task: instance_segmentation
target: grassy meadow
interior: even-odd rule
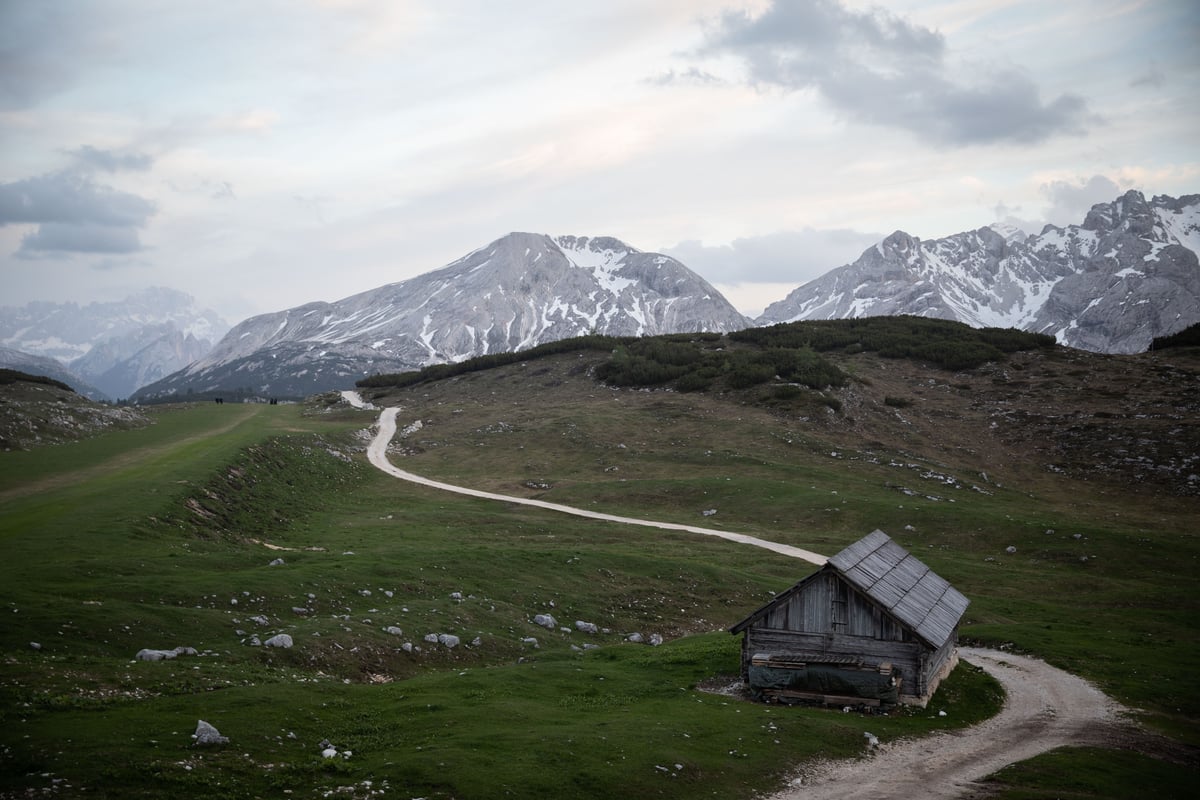
[[[752,704],[712,690],[735,680],[739,642],[724,630],[815,568],[805,563],[714,538],[603,523],[428,490],[384,476],[361,453],[374,416],[328,400],[302,405],[183,405],[153,409],[154,425],[59,446],[0,454],[0,796],[121,797],[696,797],[747,798],[779,786],[808,759],[862,755],[866,730],[884,740],[965,725],[995,713],[998,685],[968,664],[954,673],[927,709],[876,715]],[[398,389],[374,388],[377,402],[401,406],[400,427],[419,420],[393,447],[392,462],[420,474],[481,488],[623,514],[738,531],[830,554],[877,527],[887,531],[970,597],[963,639],[1032,653],[1097,682],[1151,727],[1185,746],[1198,744],[1189,668],[1197,661],[1195,500],[1160,497],[1002,467],[990,453],[927,447],[917,422],[888,439],[863,408],[863,395],[898,391],[865,360],[842,365],[858,373],[840,411],[807,392],[786,409],[736,396],[605,388],[586,377],[594,356],[569,353]],[[1125,785],[1145,777],[1178,788],[1194,773],[1159,760],[1133,756],[1111,763]],[[214,748],[194,748],[190,736],[202,718],[231,740]],[[1046,781],[1042,766],[1001,775],[1009,793]],[[134,661],[141,648],[199,650],[168,661]],[[1079,770],[1108,760],[1108,751],[1077,750],[1067,757]],[[294,638],[290,650],[252,645],[279,632]],[[662,647],[625,641],[633,632],[664,637]],[[438,633],[460,638],[453,649],[425,639]],[[552,614],[559,628],[534,625],[535,614]],[[576,620],[596,623],[598,634],[575,631]],[[340,753],[325,759],[322,741]]]

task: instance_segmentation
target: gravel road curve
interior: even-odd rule
[[[996,716],[968,729],[930,735],[917,739],[886,742],[861,759],[833,762],[805,770],[788,789],[772,796],[767,800],[860,800],[864,798],[924,798],[942,800],[966,797],[979,788],[974,782],[1010,764],[1027,759],[1060,746],[1103,745],[1122,728],[1121,715],[1125,709],[1084,680],[1033,658],[987,649],[963,647],[959,657],[989,672],[1004,686],[1007,696],[1003,710]]]

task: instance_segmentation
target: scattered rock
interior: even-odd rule
[[[1011,545],[1005,548],[1005,552],[1009,554],[1014,554],[1018,551],[1016,547]]]
[[[546,614],[536,614],[533,619],[534,624],[541,626],[550,630],[554,630],[558,625],[557,621],[552,615]]]
[[[535,648],[539,648],[539,644],[537,639],[533,637],[526,637],[521,640],[523,644],[530,645]]]
[[[463,594],[457,591],[450,594],[450,599],[456,601],[463,601]]]
[[[195,732],[192,736],[195,746],[210,746],[214,745],[225,744],[229,742],[228,737],[222,735],[215,727],[203,720],[199,720]]]
[[[257,615],[250,617],[250,620],[260,626],[267,627],[270,623],[269,619],[264,615]]]
[[[426,634],[423,638],[425,642],[432,643],[437,643],[439,640],[439,635],[435,633],[429,633],[431,634]]]
[[[578,620],[575,623],[575,628],[581,632],[592,634],[596,634],[600,631],[594,623]]]
[[[282,566],[286,564],[283,558],[277,558],[269,562],[268,566],[274,567],[275,566]]]
[[[717,509],[706,509],[701,512],[703,516],[708,517],[717,514]]]
[[[449,649],[452,649],[460,644],[460,638],[457,636],[449,634],[441,634],[437,636],[436,641],[437,641]]]
[[[29,645],[33,650],[38,651],[42,650],[42,645],[37,642],[30,642]]]
[[[643,636],[640,632],[635,632],[630,634],[626,637],[628,642],[635,643],[643,643],[645,640]]]
[[[470,645],[473,647],[478,647],[482,645],[483,641],[481,637],[477,636],[471,641]]]
[[[864,738],[866,739],[868,746],[873,748],[879,746],[879,739],[873,734],[869,732],[864,732]]]
[[[135,656],[135,660],[148,661],[152,661],[171,660],[181,655],[197,655],[197,650],[190,647],[177,647],[171,650],[145,649],[140,650]]]
[[[293,613],[301,616],[305,616],[309,614],[310,610],[305,607],[292,607],[291,609]]]
[[[270,647],[289,648],[293,647],[293,640],[291,636],[287,634],[278,634],[264,641],[265,646]]]
[[[660,646],[664,641],[662,636],[657,633],[652,633],[649,638],[649,642],[651,646]]]
[[[398,636],[403,635],[402,629],[396,626],[388,626],[384,628],[384,631],[390,634]]]
[[[406,642],[400,646],[402,650],[407,653],[412,653],[414,649],[414,645],[410,642]]]

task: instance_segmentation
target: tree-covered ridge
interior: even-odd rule
[[[0,385],[9,384],[20,382],[36,383],[48,385],[74,393],[74,389],[68,385],[60,381],[44,376],[33,375],[16,370],[4,368],[0,368]]]
[[[634,341],[634,337],[615,337],[592,334],[547,343],[527,350],[490,354],[465,360],[461,362],[431,365],[418,370],[401,373],[377,374],[357,381],[356,386],[360,388],[400,388],[444,379],[512,364],[526,362],[554,354],[589,350],[610,351],[621,344]]]
[[[889,358],[905,358],[928,362],[941,368],[955,371],[974,368],[992,361],[1001,361],[1007,353],[1053,346],[1056,340],[1051,336],[1006,328],[972,328],[962,323],[939,319],[910,316],[882,316],[852,319],[797,322],[750,329],[730,334],[733,341],[750,342],[763,347],[811,348],[819,353],[842,349],[852,351],[872,351]]]
[[[852,353],[870,351],[889,358],[905,358],[927,362],[944,369],[960,371],[1003,359],[1008,352],[1054,346],[1054,337],[1011,329],[977,329],[952,321],[904,316],[786,323],[727,334],[711,333],[675,334],[641,338],[592,335],[557,341],[524,351],[488,355],[452,364],[433,365],[414,372],[372,376],[357,382],[360,388],[404,387],[514,363],[527,362],[552,354],[589,350],[611,353],[610,357],[596,368],[595,377],[609,385],[629,387],[669,387],[680,391],[739,390],[773,382],[817,389],[844,386],[848,376],[820,353],[841,350]]]

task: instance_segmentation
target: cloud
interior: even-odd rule
[[[228,181],[195,176],[185,179],[170,179],[164,182],[170,189],[181,194],[198,196],[220,201],[237,199],[232,183]]]
[[[139,196],[95,183],[88,176],[70,172],[59,172],[0,185],[0,226],[15,224],[34,224],[40,227],[24,236],[17,254],[24,257],[46,253],[78,252],[83,253],[128,253],[142,249],[137,232],[155,212],[155,204]]]
[[[1162,87],[1166,82],[1166,77],[1156,62],[1152,62],[1150,66],[1144,71],[1130,80],[1129,86],[1135,88],[1144,87],[1155,88]]]
[[[1124,192],[1116,182],[1102,175],[1093,175],[1091,178],[1074,183],[1063,180],[1050,181],[1040,187],[1041,192],[1050,202],[1044,213],[1047,220],[1056,225],[1080,224],[1093,205],[1100,203],[1111,203]]]
[[[707,246],[698,241],[685,241],[662,251],[680,261],[712,282],[726,284],[751,283],[787,283],[798,286],[815,278],[836,267],[852,262],[866,249],[882,239],[883,235],[844,229],[821,230],[806,228],[801,230],[783,231],[758,236],[739,238],[727,245]]]
[[[43,223],[34,231],[24,237],[17,255],[26,258],[45,253],[89,253],[124,254],[140,251],[142,247],[136,230],[132,228],[101,225],[92,223],[77,224]]]
[[[139,196],[94,183],[88,177],[68,172],[59,172],[0,185],[0,225],[19,223],[58,223],[140,227],[156,211],[153,203]]]
[[[97,54],[96,20],[83,9],[69,4],[5,2],[0,5],[0,101],[0,110],[10,111],[34,107],[43,100],[72,86],[83,72],[83,65]]]
[[[652,85],[663,86],[686,84],[692,85],[713,86],[723,85],[727,83],[721,78],[696,66],[691,66],[681,72],[671,69],[649,78],[645,82]]]
[[[709,27],[702,55],[731,55],[745,66],[750,85],[794,91],[813,90],[848,120],[903,129],[932,144],[958,146],[994,143],[1035,143],[1060,134],[1082,134],[1092,118],[1082,97],[1066,93],[1049,102],[1042,101],[1038,87],[1025,73],[1012,69],[992,69],[969,81],[946,58],[946,41],[942,34],[879,9],[860,11],[846,8],[834,0],[774,0],[765,12],[755,16],[739,11],[725,12]]]
[[[147,171],[153,164],[153,158],[147,154],[132,152],[121,152],[99,149],[90,145],[84,145],[79,148],[68,153],[76,158],[80,166],[94,168],[113,173],[121,171]]]

